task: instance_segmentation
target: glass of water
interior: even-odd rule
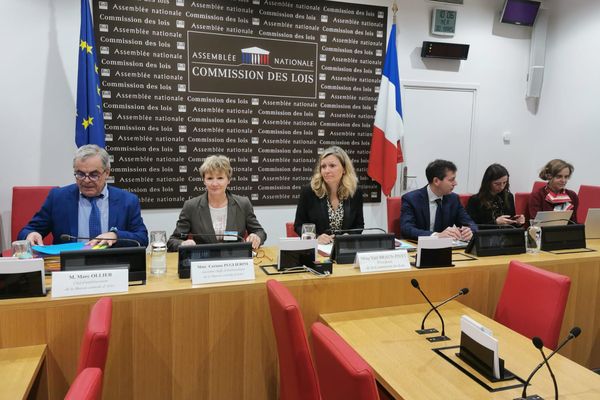
[[[32,249],[30,241],[24,240],[20,240],[12,242],[12,253],[13,257],[20,259],[28,259],[33,257]]]
[[[151,274],[158,275],[162,275],[166,273],[167,266],[166,263],[166,254],[167,250],[166,243],[166,231],[150,231],[151,257]]]
[[[540,252],[541,248],[541,237],[542,233],[540,224],[538,220],[530,220],[530,224],[529,228],[525,232],[526,253],[535,254]]]
[[[303,240],[308,240],[315,239],[316,237],[316,228],[315,224],[311,223],[306,223],[302,225],[301,238]]]

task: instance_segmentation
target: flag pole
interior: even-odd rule
[[[394,0],[392,5],[393,17],[393,24],[396,24],[396,15],[398,10],[398,6],[397,5],[396,0]]]

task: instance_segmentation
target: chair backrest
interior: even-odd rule
[[[387,228],[389,233],[394,233],[396,238],[400,238],[401,236],[400,222],[401,208],[401,197],[387,197],[386,201],[387,205]]]
[[[293,222],[286,222],[286,236],[289,237],[298,237],[298,235],[295,231]]]
[[[557,345],[571,282],[569,277],[554,273],[513,260],[510,262],[506,279],[497,306],[494,318],[497,321],[531,339],[535,336],[541,337],[545,346],[551,349],[555,349]]]
[[[469,200],[472,195],[473,194],[468,193],[464,193],[462,194],[458,194],[460,203],[461,203],[464,208],[466,208]]]
[[[515,208],[515,215],[524,215],[525,217],[526,223],[529,223],[529,219],[530,219],[528,207],[529,199],[532,193],[526,192],[517,192],[514,194]]]
[[[268,298],[273,326],[277,344],[279,363],[279,400],[320,400],[320,391],[316,373],[313,364],[305,331],[303,318],[296,300],[288,289],[276,280],[267,280],[267,286]]]
[[[15,241],[19,232],[31,219],[40,208],[46,199],[50,190],[56,186],[14,186],[12,192],[11,228],[11,240]],[[44,244],[52,244],[53,240],[52,233],[44,238]]]
[[[533,184],[532,188],[532,192],[534,192],[538,190],[542,187],[548,184],[544,181],[535,181]]]
[[[578,195],[579,199],[579,203],[577,211],[577,222],[581,224],[585,223],[587,216],[589,208],[600,208],[600,186],[581,185],[579,189]]]
[[[77,372],[79,373],[87,368],[98,368],[104,371],[108,351],[112,314],[112,299],[108,297],[104,297],[97,301],[91,310],[86,328],[83,337],[81,345]]]
[[[324,324],[317,322],[312,325],[311,330],[315,362],[322,396],[322,400],[335,400],[339,399],[350,400],[375,400],[379,399],[377,386],[373,371],[366,361],[335,332]]]
[[[78,374],[74,381],[71,385],[65,397],[65,400],[98,400],[101,398],[102,386],[102,370],[98,368],[86,368]]]

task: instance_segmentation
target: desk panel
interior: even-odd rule
[[[176,254],[168,254],[168,273],[162,277],[148,276],[147,286],[131,286],[128,293],[113,295],[113,321],[103,394],[104,399],[126,398],[131,399],[276,399],[278,374],[276,346],[272,329],[265,286],[266,280],[274,278],[284,282],[299,301],[307,328],[318,319],[319,314],[372,308],[421,303],[422,297],[409,283],[415,276],[433,301],[441,301],[467,286],[471,292],[460,301],[487,316],[492,316],[505,278],[509,260],[516,259],[570,276],[573,280],[561,336],[565,335],[574,324],[583,328],[581,338],[560,353],[586,366],[600,368],[600,319],[598,315],[600,283],[600,252],[565,255],[541,254],[481,258],[474,261],[456,262],[456,267],[383,273],[362,274],[350,265],[335,266],[333,276],[322,278],[307,273],[268,277],[256,266],[256,281],[205,285],[193,288],[190,281],[176,279]],[[63,398],[75,375],[81,337],[91,308],[98,296],[59,299],[42,298],[0,300],[0,348],[48,343],[48,383],[51,400]],[[600,249],[600,240],[589,242],[594,249]],[[268,249],[271,256],[276,253]]]

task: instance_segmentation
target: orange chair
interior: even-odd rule
[[[401,197],[386,197],[387,211],[387,228],[389,233],[394,233],[396,238],[400,238],[401,236],[400,222],[401,208]]]
[[[92,308],[89,317],[87,326],[82,339],[78,364],[77,373],[81,373],[85,368],[98,368],[103,371],[105,366],[107,356],[111,326],[112,312],[112,299],[109,297],[102,297]]]
[[[315,361],[321,390],[322,400],[379,400],[377,384],[372,370],[368,363],[333,330],[321,323],[315,322],[311,329]]]
[[[56,186],[14,186],[12,193],[11,230],[11,240],[15,241],[19,232],[31,219],[40,208],[46,199],[50,190]],[[48,245],[53,243],[53,236],[50,234],[44,238],[44,244]]]
[[[280,400],[321,400],[319,384],[312,360],[305,331],[303,318],[296,300],[288,289],[276,280],[268,280],[266,285],[273,326],[277,344],[279,363]]]
[[[78,374],[65,397],[65,400],[98,400],[101,398],[102,386],[102,370],[98,368],[86,368]]]
[[[551,349],[555,349],[557,345],[571,282],[569,277],[561,275],[538,268],[514,260],[509,263],[508,273],[497,306],[494,319],[498,322],[531,339],[535,336],[541,337],[545,346]]]
[[[295,231],[293,222],[286,222],[286,236],[289,237],[298,237],[298,235]]]
[[[467,193],[463,193],[465,194],[459,194],[459,200],[463,207],[466,208],[469,200],[472,195],[473,194]]]
[[[577,211],[577,222],[581,224],[585,223],[587,216],[589,208],[600,208],[600,186],[581,185],[579,189],[578,195],[579,199],[579,203]]]

